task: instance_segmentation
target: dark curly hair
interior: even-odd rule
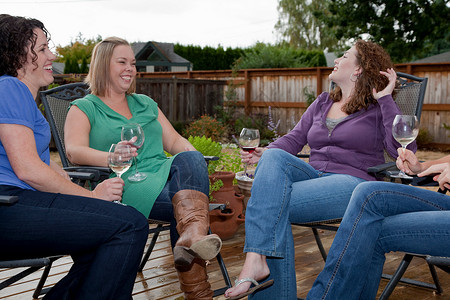
[[[389,82],[389,80],[378,72],[385,71],[389,68],[393,68],[393,64],[389,55],[382,47],[375,43],[368,41],[358,40],[355,45],[357,52],[357,63],[361,68],[361,73],[358,77],[355,84],[355,90],[350,99],[344,106],[343,109],[347,114],[351,114],[363,109],[367,109],[369,105],[377,103],[372,94],[372,89],[374,88],[378,91],[383,90]],[[331,99],[336,102],[340,101],[342,96],[340,88],[336,87],[331,94]]]
[[[27,60],[28,46],[31,45],[32,59],[33,64],[37,66],[35,62],[37,59],[37,54],[33,51],[37,37],[33,30],[36,28],[42,29],[49,41],[49,36],[48,32],[41,21],[30,18],[18,17],[5,14],[0,14],[0,76],[7,75],[17,77],[17,71],[23,67]]]

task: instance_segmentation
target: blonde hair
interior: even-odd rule
[[[110,66],[111,60],[115,47],[121,45],[130,46],[130,44],[124,39],[116,37],[108,37],[99,43],[94,47],[91,59],[90,68],[87,76],[85,82],[89,85],[91,93],[97,96],[105,96],[110,84]],[[131,94],[136,92],[136,78],[134,78],[132,84],[125,94]]]

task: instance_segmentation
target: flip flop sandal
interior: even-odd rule
[[[260,289],[264,288],[273,284],[274,280],[272,279],[271,279],[260,284],[255,279],[251,278],[243,278],[243,279],[235,281],[235,287],[245,282],[251,282],[254,286],[250,288],[245,293],[232,297],[226,299],[228,300],[235,300],[240,299]]]

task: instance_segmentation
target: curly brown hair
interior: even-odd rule
[[[33,30],[36,28],[42,29],[49,41],[49,34],[42,22],[36,19],[12,16],[7,14],[0,14],[0,76],[5,75],[9,75],[15,77],[18,75],[17,71],[22,68],[27,61],[28,50],[28,46],[31,45],[32,59],[32,63],[36,66],[37,55],[34,51],[34,47],[36,42],[37,36]]]
[[[389,68],[393,68],[393,64],[389,55],[380,45],[370,41],[358,40],[355,45],[357,52],[357,64],[361,67],[361,72],[356,81],[354,93],[351,95],[351,99],[344,105],[343,110],[348,114],[352,114],[362,109],[367,109],[369,105],[377,103],[376,99],[372,96],[372,89],[374,88],[378,91],[383,90],[390,81],[386,77],[380,74],[380,71],[385,71]],[[330,94],[331,99],[335,102],[341,101],[342,96],[341,89],[337,86]]]

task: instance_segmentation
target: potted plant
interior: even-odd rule
[[[210,183],[210,201],[220,203],[226,204],[226,209],[210,211],[210,221],[211,231],[219,235],[224,240],[233,236],[239,227],[245,220],[243,213],[244,206],[243,202],[244,196],[237,193],[235,186],[235,171],[242,169],[239,153],[237,149],[222,149],[222,145],[204,136],[200,137],[191,137],[187,138],[195,148],[205,156],[219,156],[219,161],[210,161],[208,168]]]

